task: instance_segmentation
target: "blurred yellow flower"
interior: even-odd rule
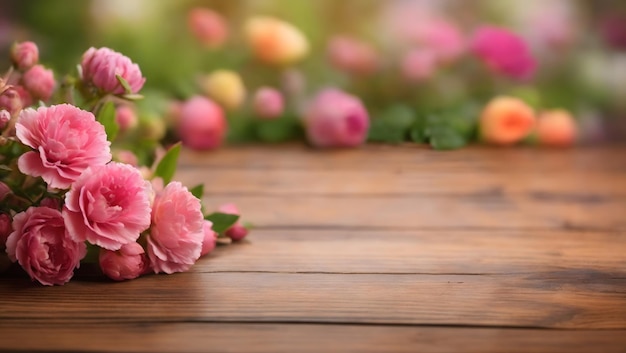
[[[259,16],[250,18],[246,23],[244,29],[245,35],[250,46],[255,56],[265,63],[276,65],[288,65],[298,61],[305,57],[309,51],[309,44],[306,38],[301,31],[290,23],[270,17]]]
[[[246,89],[240,75],[236,72],[229,70],[217,70],[206,76],[201,80],[200,84],[204,94],[211,98],[224,107],[224,108],[232,110],[237,108],[244,102],[246,95]]]

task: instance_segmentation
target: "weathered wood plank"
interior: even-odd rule
[[[247,220],[261,227],[296,227],[300,228],[339,227],[356,227],[362,229],[372,227],[389,229],[398,228],[431,229],[503,228],[510,229],[534,229],[539,228],[562,229],[589,229],[626,230],[626,200],[614,199],[606,199],[599,202],[573,202],[566,200],[539,200],[526,196],[487,192],[462,196],[419,195],[393,196],[330,196],[308,195],[304,197],[279,195],[214,195],[203,198],[208,209],[216,209],[221,203],[232,202],[236,203]]]
[[[525,194],[530,198],[538,200],[557,200],[593,203],[612,198],[626,200],[626,184],[623,175],[596,171],[570,170],[552,172],[547,175],[540,170],[523,173],[508,171],[489,173],[479,170],[460,173],[455,170],[427,169],[405,171],[401,169],[341,170],[325,170],[271,169],[264,171],[251,168],[222,168],[213,171],[211,167],[199,166],[181,168],[175,178],[190,187],[204,181],[206,194],[260,194],[295,195],[301,197],[307,195],[394,195],[398,196],[415,195],[467,195],[484,193],[503,194]]]
[[[525,231],[379,231],[357,230],[255,230],[252,236],[246,241],[217,249],[205,259],[201,259],[191,270],[199,272],[235,272],[240,271],[283,272],[365,273],[416,274],[502,274],[594,270],[626,277],[626,232]]]
[[[401,146],[368,145],[358,149],[336,150],[314,150],[303,145],[291,144],[290,145],[234,146],[214,152],[205,153],[183,150],[179,159],[181,168],[192,166],[201,166],[213,169],[230,168],[274,169],[285,170],[294,169],[317,170],[370,170],[390,168],[392,170],[455,170],[460,173],[481,171],[485,173],[504,172],[557,172],[565,170],[602,171],[613,173],[624,173],[626,169],[625,145],[592,147],[572,149],[514,148],[497,148],[474,146],[450,152],[434,151],[424,146],[410,144]]]
[[[0,339],[3,343],[3,348],[9,351],[44,351],[117,352],[249,352],[253,353],[310,352],[472,352],[480,353],[505,352],[517,353],[552,352],[586,353],[591,352],[616,353],[626,351],[626,330],[552,330],[442,327],[405,327],[340,325],[201,323],[85,323],[66,321],[51,323],[46,322],[38,323],[15,321],[2,321],[0,325]]]
[[[54,320],[73,318],[78,320],[159,321],[209,321],[392,324],[491,326],[593,329],[626,329],[626,277],[592,270],[584,271],[565,270],[556,273],[512,275],[416,275],[241,273],[185,273],[168,276],[149,276],[123,283],[73,281],[63,287],[43,288],[34,285],[27,279],[0,279],[0,321],[22,319]]]

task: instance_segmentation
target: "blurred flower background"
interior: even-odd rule
[[[64,74],[77,76],[76,67],[87,47],[108,47],[129,57],[138,64],[146,81],[141,93],[146,97],[135,105],[118,105],[117,121],[123,131],[130,130],[144,139],[162,142],[182,141],[189,147],[203,150],[236,143],[305,140],[317,147],[355,146],[365,142],[401,143],[407,141],[427,143],[438,149],[454,149],[479,140],[501,145],[524,143],[563,145],[621,140],[626,134],[626,2],[603,0],[436,0],[204,0],[18,0],[0,2],[0,54],[8,58],[13,42],[32,41],[38,43],[40,61],[55,72],[60,83]]]

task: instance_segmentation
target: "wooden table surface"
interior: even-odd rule
[[[183,152],[177,178],[189,186],[205,181],[205,202],[210,210],[229,200],[239,205],[246,219],[257,226],[246,241],[217,249],[187,273],[149,276],[120,284],[84,275],[61,287],[39,287],[24,276],[4,275],[0,280],[0,351],[224,352],[418,352],[626,352],[626,147],[600,147],[566,150],[470,148],[451,152],[437,152],[414,146],[369,146],[356,150],[319,152],[297,145],[267,147],[233,147],[207,154]]]

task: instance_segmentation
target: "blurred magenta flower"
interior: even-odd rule
[[[376,71],[379,65],[379,60],[377,52],[372,46],[365,42],[348,36],[335,36],[329,41],[327,49],[327,55],[332,65],[338,69],[350,73],[359,75],[365,75],[370,74]]]
[[[561,109],[556,109],[543,112],[539,115],[537,122],[536,131],[538,142],[543,145],[558,147],[564,147],[573,145],[576,141],[578,134],[578,128],[574,118],[572,116],[568,111]]]
[[[287,65],[292,64],[304,58],[309,53],[309,44],[306,38],[302,32],[292,24],[272,17],[262,16],[249,18],[245,24],[244,31],[248,43],[256,57],[267,64],[280,65]]]
[[[22,77],[22,82],[24,87],[34,99],[45,101],[49,100],[55,88],[55,83],[54,74],[52,70],[44,68],[42,65],[36,65],[27,70]]]
[[[421,82],[429,79],[433,77],[437,70],[437,57],[436,53],[428,49],[413,49],[404,56],[400,64],[403,77],[409,81],[416,82]]]
[[[148,258],[143,248],[140,244],[134,242],[123,245],[119,250],[114,251],[101,248],[99,255],[99,265],[103,273],[112,280],[119,281],[134,279],[144,274],[149,268],[149,263]]]
[[[493,26],[482,26],[476,30],[472,39],[471,48],[474,54],[478,56],[490,69],[496,72],[518,80],[528,80],[532,78],[536,70],[536,62],[531,53],[525,41],[519,36],[505,28]]]
[[[600,20],[600,27],[599,25],[600,32],[605,42],[611,47],[620,50],[626,50],[626,14],[612,14],[606,16]]]
[[[33,42],[29,41],[14,44],[11,49],[11,59],[15,67],[23,71],[28,69],[37,64],[39,60],[39,53],[37,45]]]
[[[481,114],[479,127],[481,136],[485,142],[500,145],[511,145],[521,141],[531,133],[535,126],[536,118],[533,109],[523,101],[517,98],[505,96],[500,96],[492,99],[484,108]]]
[[[310,103],[306,110],[304,118],[308,140],[313,145],[319,147],[352,147],[360,145],[366,140],[369,127],[369,114],[359,98],[334,88],[327,88],[318,93]]]
[[[281,92],[274,88],[265,86],[258,89],[255,93],[253,100],[253,110],[257,116],[266,119],[272,119],[280,117],[283,113],[284,109],[284,100]]]
[[[187,21],[188,28],[197,40],[203,45],[210,48],[218,48],[227,40],[229,32],[227,23],[224,17],[218,13],[208,8],[197,7],[190,10],[188,14]]]
[[[134,63],[127,57],[117,52],[105,47],[97,49],[92,47],[83,54],[81,65],[82,73],[82,77],[85,82],[94,86],[103,93],[117,94],[120,95],[125,93],[125,89],[116,77],[118,75],[127,81],[132,93],[136,93],[143,87],[145,80],[138,65]]]
[[[196,96],[191,98],[183,104],[180,110],[178,121],[178,133],[184,145],[190,148],[198,150],[207,150],[219,147],[223,143],[227,128],[227,123],[222,108],[206,97]]]

